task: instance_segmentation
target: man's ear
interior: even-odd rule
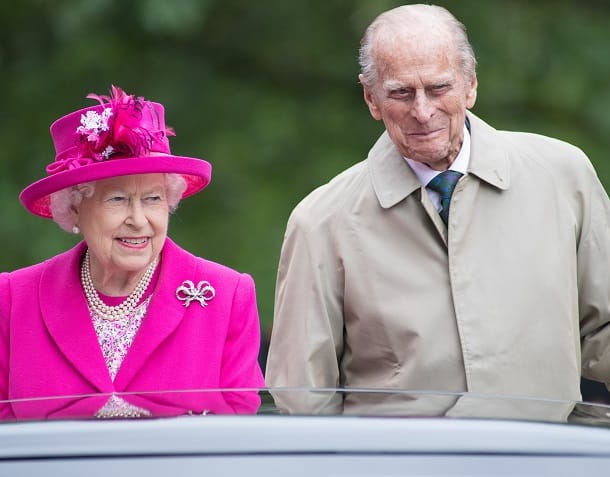
[[[466,108],[471,109],[474,105],[476,103],[477,93],[478,82],[476,74],[474,74],[471,80],[469,85],[466,86]]]
[[[371,89],[365,84],[364,79],[362,74],[359,75],[359,80],[363,88],[363,94],[365,102],[369,109],[371,115],[374,119],[378,121],[382,119],[382,115],[380,110],[377,104],[376,99]]]

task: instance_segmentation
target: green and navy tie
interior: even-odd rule
[[[447,170],[437,175],[428,183],[426,187],[438,193],[440,200],[441,208],[440,215],[445,224],[448,224],[449,208],[452,194],[457,183],[463,174],[459,172],[451,170]]]

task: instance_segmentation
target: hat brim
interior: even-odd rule
[[[211,179],[211,164],[204,160],[190,157],[167,155],[156,155],[144,157],[119,159],[98,162],[85,166],[63,171],[50,175],[31,184],[22,191],[19,198],[24,207],[33,214],[46,218],[52,218],[50,206],[50,195],[62,189],[83,183],[96,181],[114,177],[138,174],[161,173],[174,173],[182,175],[186,181],[187,187],[181,198],[185,198],[200,191],[208,185]]]

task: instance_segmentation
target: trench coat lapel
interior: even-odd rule
[[[471,125],[471,153],[468,170],[468,173],[476,176],[483,181],[501,190],[507,190],[510,186],[510,162],[504,148],[498,144],[498,132],[492,128],[473,114],[468,113],[468,117]]]
[[[381,207],[386,208],[391,208],[411,194],[422,187],[418,179],[405,160],[400,154],[392,142],[387,132],[384,132],[369,152],[368,159],[372,184],[376,195]]]
[[[393,144],[388,134],[384,132],[368,154],[372,184],[380,204],[384,208],[389,208],[395,205],[414,192],[423,188],[416,176]],[[471,142],[471,155],[468,172],[495,187],[502,190],[508,189],[510,185],[510,167],[509,160],[504,149],[497,144],[497,132],[469,111],[467,115],[470,123],[471,136],[474,138]]]
[[[51,336],[58,348],[85,379],[101,392],[111,392],[112,384],[91,320],[89,311],[82,290],[79,277],[80,261],[87,246],[83,243],[79,243],[76,247],[53,259],[49,260],[48,265],[43,272],[39,285],[40,306],[42,317]]]
[[[167,239],[161,255],[161,267],[154,293],[148,307],[147,313],[121,366],[115,378],[114,385],[118,391],[126,390],[132,380],[146,363],[152,354],[180,324],[184,316],[186,309],[176,297],[176,289],[186,278],[194,276],[193,262],[180,255],[180,250],[175,243]]]

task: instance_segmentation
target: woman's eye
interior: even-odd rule
[[[161,197],[160,195],[150,195],[152,196],[148,196],[144,199],[148,202],[154,203],[159,202],[160,202],[162,198]]]
[[[122,196],[114,196],[112,197],[111,197],[107,200],[111,203],[120,203],[128,199]]]

